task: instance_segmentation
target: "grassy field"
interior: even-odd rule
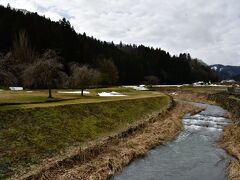
[[[44,90],[37,90],[32,92],[24,91],[15,92],[9,91],[0,91],[0,111],[7,110],[20,109],[27,108],[46,107],[63,105],[70,104],[89,103],[102,102],[119,100],[128,99],[143,98],[157,96],[160,94],[158,92],[146,91],[137,91],[132,89],[121,87],[115,87],[111,88],[107,88],[89,89],[90,94],[85,95],[82,98],[80,94],[61,94],[57,91],[78,91],[76,90],[53,90],[53,94],[54,98],[52,99],[47,98],[48,96],[48,91]],[[115,91],[122,93],[127,96],[117,97],[103,97],[97,96],[97,92],[110,92]]]
[[[2,92],[0,98],[2,103],[21,103],[17,105],[1,105],[0,118],[0,179],[8,177],[28,167],[33,164],[39,164],[42,160],[53,156],[62,151],[75,146],[81,146],[85,143],[111,134],[117,132],[149,114],[156,111],[160,111],[166,108],[169,101],[169,97],[157,92],[138,92],[130,89],[114,88],[109,89],[104,89],[90,90],[92,95],[82,97],[75,95],[55,94],[57,100],[61,99],[63,101],[55,102],[46,102],[47,92],[42,91],[30,93],[24,92],[17,92],[12,96],[10,91]],[[103,91],[111,91],[113,90],[121,92],[127,95],[123,97],[98,97],[92,94]],[[71,101],[72,98],[78,98]]]

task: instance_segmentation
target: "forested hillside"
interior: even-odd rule
[[[233,79],[237,81],[239,81],[240,79],[240,66],[228,66],[219,64],[215,64],[210,66],[212,70],[216,71],[216,73],[218,73],[220,79],[222,80],[226,80]]]
[[[218,80],[217,75],[205,64],[201,61],[194,59],[188,54],[183,53],[178,56],[172,56],[167,52],[159,48],[150,48],[142,45],[138,46],[134,45],[116,44],[98,40],[85,34],[78,34],[67,20],[63,19],[57,22],[54,22],[44,17],[40,16],[36,13],[32,13],[7,7],[0,6],[0,51],[3,55],[12,50],[14,41],[17,37],[20,31],[25,31],[28,36],[31,45],[37,53],[42,54],[47,49],[54,49],[61,58],[61,60],[64,66],[64,71],[69,75],[69,63],[76,62],[80,64],[87,64],[91,67],[95,68],[99,59],[112,59],[118,70],[118,84],[133,84],[145,82],[144,81],[145,76],[154,76],[158,77],[160,83],[170,84],[173,83],[189,83],[200,80],[207,81],[214,81]]]

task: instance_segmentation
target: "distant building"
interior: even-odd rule
[[[10,87],[8,88],[12,91],[22,91],[23,89],[23,87]]]

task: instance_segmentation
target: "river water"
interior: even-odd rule
[[[224,126],[230,122],[228,119],[224,118],[225,110],[218,106],[196,103],[193,104],[197,106],[206,108],[205,110],[198,114],[191,116],[187,114],[183,119],[184,129],[175,140],[164,145],[162,145],[152,150],[143,158],[138,159],[134,161],[115,176],[111,179],[115,180],[199,180],[227,180],[227,165],[230,159],[226,152],[217,145],[216,141],[222,131]]]

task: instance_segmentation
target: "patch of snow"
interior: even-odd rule
[[[178,95],[176,92],[173,92],[169,94],[176,96],[177,95]]]
[[[236,83],[236,81],[234,80],[222,80],[221,83]]]
[[[111,92],[104,92],[98,93],[98,96],[105,97],[119,96],[127,96],[118,92],[113,91]]]
[[[220,68],[219,72],[220,70],[220,73],[223,69],[224,68]]]
[[[81,91],[58,91],[58,93],[65,94],[81,94]],[[90,92],[88,91],[83,91],[83,94],[90,94]]]
[[[213,66],[212,68],[211,66],[211,69],[217,71],[218,67],[217,69],[217,66]]]
[[[23,87],[10,87],[8,88],[12,91],[22,91],[23,89]]]
[[[124,86],[122,87],[131,88],[135,90],[141,91],[145,91],[150,90],[144,86],[146,85],[142,85],[138,86]]]
[[[153,85],[153,87],[180,87],[185,86],[187,85]]]
[[[215,84],[211,84],[207,86],[214,87],[222,87],[226,85],[219,85]]]
[[[193,86],[206,86],[206,84],[202,81],[197,82],[193,83]]]

